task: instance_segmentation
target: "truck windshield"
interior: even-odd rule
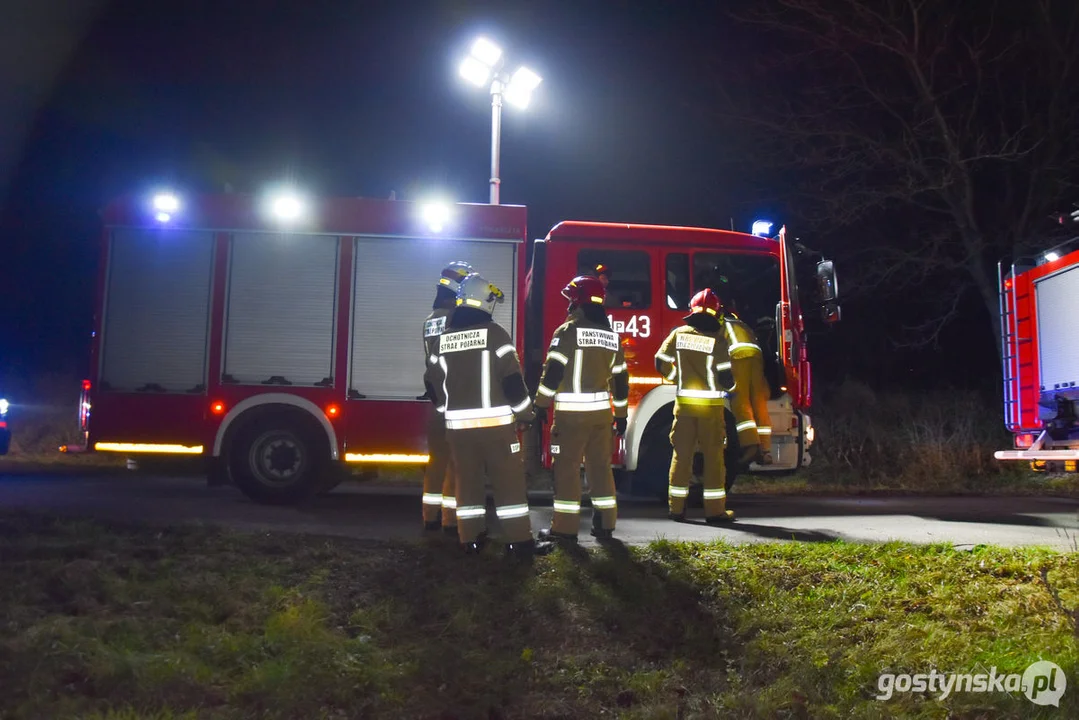
[[[781,277],[779,259],[773,255],[706,252],[698,252],[693,254],[693,293],[709,287],[713,289],[728,306],[733,308],[740,318],[754,329],[763,350],[766,377],[770,386],[772,397],[778,397],[780,387],[785,384],[783,371],[779,361],[779,334],[776,322],[776,310],[781,298]]]
[[[732,306],[740,317],[755,328],[759,335],[774,331],[776,307],[781,298],[780,270],[778,258],[765,254],[748,254],[705,252],[698,252],[693,254],[693,293],[709,288],[715,291],[728,306]]]

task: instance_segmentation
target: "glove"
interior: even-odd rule
[[[535,410],[535,418],[537,423],[543,424],[547,424],[548,420],[548,408],[544,407],[537,407]]]
[[[624,436],[627,429],[628,422],[627,418],[614,418],[614,431],[616,436]]]

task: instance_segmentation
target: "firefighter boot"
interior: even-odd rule
[[[465,543],[462,543],[462,548],[466,554],[475,555],[482,553],[488,542],[488,538],[486,530],[478,535],[474,541]]]
[[[731,510],[724,510],[722,514],[705,517],[706,523],[710,525],[722,525],[731,523],[735,521],[735,513]]]
[[[612,541],[614,530],[603,528],[603,518],[600,512],[593,513],[591,535],[601,542]]]
[[[538,542],[531,539],[526,541],[510,543],[506,544],[506,557],[514,561],[524,564],[531,564],[536,555],[546,555],[553,551],[555,547],[555,543],[542,541]]]
[[[543,528],[537,534],[538,538],[541,542],[560,543],[568,545],[578,545],[578,536],[574,534],[561,533],[548,528]]]

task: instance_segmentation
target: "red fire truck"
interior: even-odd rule
[[[1002,265],[998,269],[999,285],[1005,425],[1014,437],[1014,449],[995,452],[996,459],[1029,461],[1034,470],[1076,472],[1079,459],[1079,423],[1076,412],[1079,401],[1079,337],[1076,333],[1075,315],[1079,307],[1079,238],[1059,246],[1037,258],[1024,258],[1013,264],[1006,273]],[[1079,210],[1072,217],[1079,222]]]
[[[84,382],[79,416],[88,451],[124,453],[190,454],[205,457],[212,481],[234,483],[255,500],[284,504],[336,486],[348,468],[427,462],[425,428],[430,403],[421,399],[424,365],[420,329],[433,297],[432,280],[449,261],[466,260],[507,294],[494,317],[512,333],[534,389],[550,334],[565,319],[566,303],[559,293],[567,280],[602,263],[614,271],[608,289],[611,324],[624,338],[632,385],[628,432],[612,458],[627,492],[660,493],[666,486],[673,387],[655,374],[653,356],[663,338],[686,314],[690,297],[702,287],[736,288],[741,316],[757,326],[769,363],[775,464],[760,471],[790,472],[808,463],[813,431],[809,417],[810,373],[795,256],[783,230],[774,237],[712,229],[563,221],[528,249],[525,207],[463,204],[439,205],[392,200],[344,198],[305,201],[293,195],[262,198],[236,194],[185,198],[162,194],[121,199],[106,209],[92,355],[93,376]],[[813,282],[824,288],[823,311],[827,323],[838,319],[833,265],[821,262]]]

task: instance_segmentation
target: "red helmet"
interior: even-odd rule
[[[605,298],[605,289],[599,278],[586,276],[577,276],[562,291],[562,295],[575,304],[581,305],[592,303],[603,305]]]
[[[690,302],[691,314],[705,312],[716,317],[722,309],[722,302],[712,289],[706,289],[697,293]]]

